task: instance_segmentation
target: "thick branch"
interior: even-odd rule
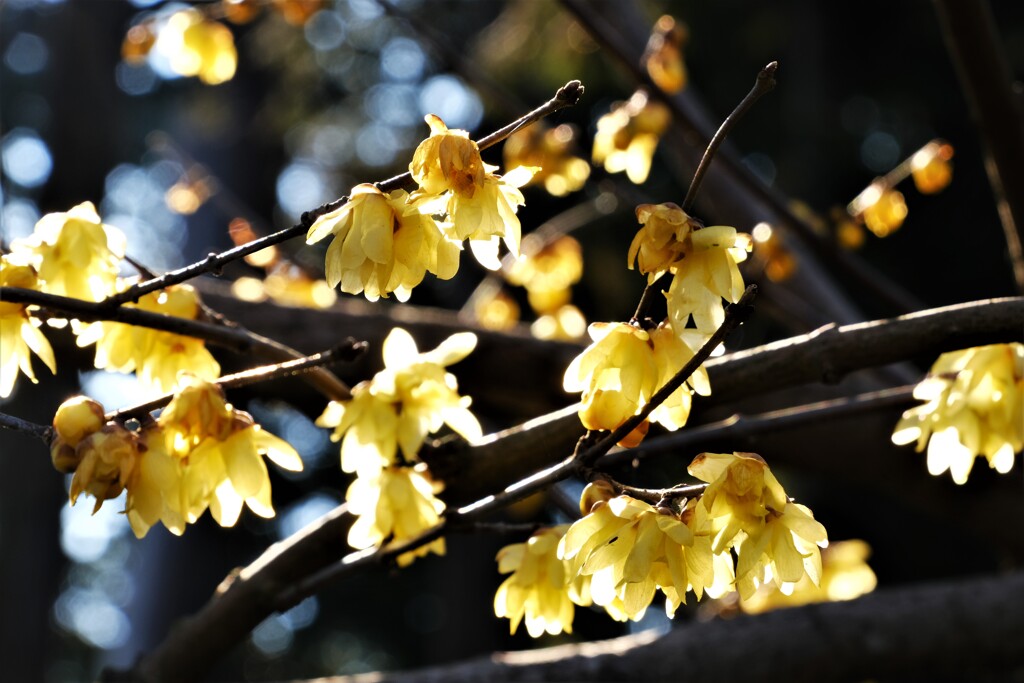
[[[852,601],[809,605],[760,615],[685,624],[660,637],[650,631],[611,640],[495,655],[470,661],[408,672],[319,679],[320,683],[356,683],[372,680],[378,683],[441,683],[558,680],[617,681],[713,681],[798,683],[802,681],[921,680],[1013,680],[1024,671],[1024,652],[1020,637],[1024,630],[1024,572],[1009,575],[877,591]]]
[[[993,191],[1006,240],[1018,291],[1024,294],[1024,127],[1013,89],[1013,78],[1001,47],[1001,42],[988,1],[934,0],[947,47],[955,66],[960,82],[983,140],[986,152],[986,168]]]

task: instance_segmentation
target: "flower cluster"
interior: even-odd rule
[[[134,533],[141,539],[159,520],[174,534],[182,534],[187,524],[194,523],[208,509],[220,526],[234,526],[244,505],[263,518],[274,516],[269,475],[261,454],[265,454],[281,468],[296,471],[303,469],[301,459],[290,445],[256,425],[250,415],[227,404],[219,386],[194,377],[186,379],[182,387],[156,421],[149,421],[136,432],[105,418],[101,404],[82,396],[71,399],[60,406],[54,419],[55,438],[51,445],[51,456],[56,469],[73,474],[70,496],[73,505],[83,492],[95,497],[97,511],[103,502],[127,492],[125,511]]]
[[[433,496],[440,491],[439,484],[431,481],[425,465],[419,463],[418,453],[428,434],[439,431],[445,425],[466,439],[478,439],[481,435],[480,425],[469,409],[472,399],[458,395],[457,379],[444,368],[463,359],[476,347],[476,336],[470,333],[455,334],[431,351],[420,353],[412,337],[403,329],[395,328],[383,342],[383,356],[385,367],[370,380],[353,387],[351,400],[330,403],[317,421],[320,426],[334,428],[333,441],[341,440],[341,466],[344,471],[358,475],[346,494],[354,513],[361,516],[348,536],[350,544],[360,549],[379,545],[389,538],[399,541],[412,537],[436,524],[444,505]],[[443,540],[399,557],[400,564],[406,564],[416,557],[430,551],[444,554]]]
[[[523,256],[505,271],[507,282],[526,288],[528,303],[539,318],[530,327],[534,336],[546,339],[577,339],[583,336],[586,326],[585,320],[580,310],[571,304],[571,287],[582,278],[583,267],[582,250],[578,241],[566,235],[547,242],[535,235],[528,235],[523,241]]]
[[[671,114],[666,106],[650,98],[645,91],[639,90],[626,102],[618,105],[598,120],[592,154],[594,164],[602,164],[607,172],[614,173],[625,171],[630,181],[637,184],[643,183],[649,174],[654,152],[662,135],[671,121]]]
[[[734,590],[748,600],[759,586],[773,581],[783,592],[792,593],[794,586],[805,579],[815,586],[821,584],[822,564],[819,548],[827,546],[826,531],[805,506],[790,502],[763,460],[755,454],[703,454],[695,458],[688,471],[709,484],[699,498],[664,500],[656,505],[619,493],[608,482],[599,480],[588,485],[581,499],[582,518],[572,525],[542,530],[526,543],[507,546],[497,556],[501,573],[516,572],[501,585],[495,599],[495,614],[510,618],[513,632],[525,613],[529,634],[570,632],[574,605],[598,604],[611,616],[620,621],[641,619],[659,591],[664,595],[666,612],[671,618],[691,590],[699,601],[705,594],[716,599]]]
[[[483,163],[478,146],[463,130],[449,130],[440,118],[430,114],[426,118],[432,134],[417,147],[409,170],[420,188],[410,195],[399,189],[387,194],[368,184],[356,186],[343,206],[318,218],[309,229],[306,243],[313,244],[331,234],[335,235],[326,255],[326,277],[332,287],[340,283],[344,293],[363,293],[371,301],[394,293],[400,301],[407,301],[412,290],[428,272],[447,280],[457,272],[462,242],[466,239],[479,262],[493,271],[501,267],[498,252],[502,240],[512,254],[518,255],[521,227],[515,211],[525,201],[518,188],[528,182],[537,168],[519,167],[503,177],[496,174],[497,168]]]
[[[914,397],[927,403],[904,412],[892,435],[893,442],[900,445],[916,441],[918,452],[927,448],[927,466],[930,474],[939,475],[948,470],[956,484],[965,484],[976,457],[984,457],[991,467],[1004,474],[1013,467],[1015,454],[1024,448],[1024,343],[1010,343],[984,346],[942,354],[932,367],[929,374],[914,390]]]
[[[220,366],[207,349],[203,340],[158,330],[112,322],[96,322],[80,330],[76,342],[81,347],[96,343],[95,367],[121,373],[135,372],[146,392],[168,393],[178,386],[179,375],[185,372],[205,380],[212,380],[219,376]],[[126,307],[192,320],[199,316],[200,306],[198,294],[190,285],[182,284],[142,296],[136,305],[125,304]]]
[[[35,353],[52,372],[56,373],[56,363],[52,348],[46,338],[31,319],[26,306],[8,302],[0,302],[0,398],[6,398],[12,393],[20,369],[33,383],[37,381],[32,367],[31,352]],[[22,254],[2,254],[0,258],[0,285],[34,290],[40,288],[36,270]]]

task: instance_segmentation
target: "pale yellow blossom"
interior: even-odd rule
[[[610,173],[626,172],[631,182],[639,184],[645,181],[649,173],[654,152],[662,135],[671,121],[671,114],[665,105],[650,98],[644,90],[637,90],[628,102],[618,105],[598,120],[592,155],[594,164],[603,164],[606,171]]]
[[[499,586],[494,599],[494,609],[496,616],[510,619],[510,633],[514,633],[525,616],[527,630],[530,636],[536,638],[546,632],[553,636],[562,632],[571,633],[575,608],[568,589],[571,576],[567,574],[565,563],[557,554],[558,545],[569,525],[540,529],[524,543],[511,544],[502,548],[496,558],[501,574],[512,574]]]
[[[31,319],[25,305],[0,301],[0,397],[7,398],[13,391],[19,370],[34,383],[37,381],[32,367],[31,354],[35,353],[52,372],[56,374],[56,363],[52,348],[46,338]],[[27,289],[38,289],[38,278],[35,270],[23,255],[3,254],[0,258],[0,286],[17,287]]]
[[[737,302],[744,292],[744,283],[737,264],[744,260],[752,245],[751,237],[728,226],[710,226],[688,234],[684,258],[670,269],[674,275],[667,294],[667,301],[669,316],[678,329],[684,329],[691,315],[698,331],[708,335],[712,334],[724,321],[723,299],[732,303]]]

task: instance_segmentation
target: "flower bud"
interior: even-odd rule
[[[75,447],[87,436],[100,430],[106,422],[102,405],[96,401],[85,396],[76,396],[64,402],[58,409],[54,418],[53,426],[61,440],[71,447]]]
[[[613,486],[606,480],[598,479],[588,484],[581,494],[580,505],[581,514],[585,516],[593,511],[593,507],[599,503],[605,502],[616,496],[616,492]]]

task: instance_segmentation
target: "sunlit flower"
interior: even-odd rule
[[[822,566],[819,547],[827,547],[828,543],[826,529],[813,516],[808,507],[795,503],[788,503],[779,511],[769,509],[762,529],[755,534],[750,534],[737,544],[736,587],[742,599],[749,598],[759,586],[771,580],[782,590],[791,591],[793,585],[805,577],[815,585],[820,585]]]
[[[632,270],[635,264],[641,273],[648,274],[648,283],[653,283],[673,265],[684,257],[686,241],[694,227],[700,227],[700,223],[691,217],[677,205],[669,202],[657,205],[643,204],[636,208],[637,219],[643,226],[637,233],[630,246],[627,259],[627,266]]]
[[[675,331],[672,324],[666,321],[650,332],[654,358],[658,369],[658,388],[664,385],[675,376],[692,357],[703,341],[703,337],[699,332],[692,330]],[[651,412],[649,420],[660,424],[671,432],[684,426],[690,413],[693,391],[705,397],[711,394],[711,389],[706,369],[700,366],[693,374],[662,403]]]
[[[179,373],[186,372],[206,380],[212,380],[219,376],[220,366],[207,349],[204,340],[139,326],[109,322],[98,322],[82,328],[77,337],[77,344],[83,347],[96,342],[96,354],[94,363],[97,368],[124,373],[135,372],[146,391],[168,393],[178,385]],[[137,304],[123,304],[127,307],[192,320],[200,315],[200,301],[197,293],[191,285],[183,284],[141,296]]]
[[[625,171],[631,182],[639,184],[645,181],[649,173],[652,159],[660,137],[671,122],[671,114],[664,104],[650,99],[645,91],[638,90],[627,103],[621,104],[598,120],[592,155],[594,164],[603,164],[606,171],[612,173]]]
[[[125,238],[119,229],[103,224],[92,202],[83,202],[65,213],[51,213],[44,216],[36,223],[34,233],[29,237],[11,242],[12,252],[28,254],[38,273],[41,291],[48,293],[92,301],[99,301],[114,292],[120,262],[124,254]]]
[[[797,261],[794,255],[786,246],[779,232],[766,223],[759,223],[752,231],[751,235],[757,247],[755,251],[757,259],[762,266],[766,276],[773,282],[781,282],[790,278],[797,270]],[[837,230],[837,236],[841,244],[849,248],[856,247],[846,240],[856,239],[854,235],[841,233],[840,230],[849,230],[841,225]],[[860,234],[863,239],[863,229],[854,222],[847,219],[843,224],[849,224],[855,232]]]
[[[821,552],[822,572],[819,586],[815,585],[806,574],[796,584],[782,584],[791,591],[787,592],[775,584],[765,584],[747,599],[740,601],[739,606],[744,612],[754,614],[779,608],[797,606],[812,603],[849,600],[873,591],[877,583],[876,576],[866,561],[871,552],[868,544],[860,540],[850,540],[833,543]]]
[[[516,301],[509,295],[499,289],[494,289],[474,296],[472,300],[473,317],[485,329],[504,331],[512,329],[517,325],[520,315],[520,308]]]
[[[614,430],[643,407],[657,388],[658,370],[648,332],[627,323],[591,323],[589,333],[593,341],[568,367],[563,378],[563,388],[569,392],[582,392],[579,416],[587,430]]]
[[[8,397],[13,391],[19,370],[34,383],[37,381],[32,367],[31,352],[35,353],[52,372],[56,373],[56,363],[52,348],[38,327],[33,324],[24,305],[0,301],[0,397]],[[0,285],[28,289],[38,289],[39,284],[35,270],[24,255],[4,254],[0,256]]]
[[[167,452],[180,460],[181,480],[177,499],[167,504],[182,514],[187,523],[194,523],[208,507],[214,519],[222,526],[234,526],[244,504],[261,517],[274,516],[268,471],[260,455],[264,454],[283,469],[298,471],[302,469],[301,459],[292,447],[256,424],[248,413],[236,409],[225,401],[223,394],[217,385],[185,374],[183,386],[156,420],[165,434]]]
[[[307,244],[318,242],[333,233],[334,237],[327,251],[325,267],[328,284],[333,288],[340,283],[342,291],[353,294],[365,293],[367,300],[374,301],[393,292],[400,301],[407,301],[414,287],[420,283],[428,271],[443,279],[449,279],[458,271],[459,245],[444,238],[436,222],[430,216],[422,214],[415,203],[408,203],[409,195],[402,189],[385,194],[370,184],[361,184],[352,189],[349,200],[338,209],[318,217],[307,233]]]
[[[561,197],[578,190],[584,185],[590,174],[590,165],[585,159],[575,156],[572,152],[576,131],[570,124],[562,124],[553,129],[541,124],[533,124],[513,133],[505,142],[503,149],[504,164],[508,169],[520,166],[536,167],[540,169],[533,177],[533,182],[542,183],[546,191],[553,196]]]
[[[432,351],[420,353],[411,335],[403,329],[395,327],[383,343],[384,368],[372,380],[353,387],[353,398],[345,402],[331,402],[317,421],[318,426],[334,428],[333,440],[342,440],[341,461],[343,470],[367,476],[373,471],[395,463],[399,447],[405,461],[415,462],[420,448],[428,434],[438,431],[445,425],[468,440],[479,439],[482,433],[479,423],[469,409],[472,399],[458,395],[457,379],[444,368],[463,359],[476,347],[476,337],[471,333],[460,333],[448,338]]]
[[[952,179],[952,165],[950,161],[953,155],[953,148],[950,144],[933,141],[923,147],[911,157],[911,174],[916,188],[923,194],[933,194],[939,192],[949,185]]]
[[[643,59],[648,73],[657,86],[668,93],[677,93],[685,87],[687,80],[687,73],[682,53],[682,47],[687,35],[685,25],[678,23],[669,15],[663,15],[658,20],[648,42]]]
[[[497,256],[500,242],[504,241],[510,252],[518,256],[521,228],[516,210],[525,201],[518,188],[527,183],[539,168],[519,167],[504,176],[495,175],[497,168],[483,163],[477,144],[462,130],[449,130],[439,117],[432,114],[425,117],[432,134],[418,146],[409,169],[420,189],[411,196],[412,203],[424,202],[421,208],[425,211],[448,214],[447,234],[456,241],[468,239],[474,255],[481,264],[493,271],[501,267]]]
[[[552,313],[539,316],[537,320],[532,323],[530,329],[533,336],[539,339],[550,340],[573,341],[579,340],[585,335],[587,328],[587,322],[581,311],[570,303],[561,307]]]
[[[860,197],[856,200],[862,207],[859,214],[866,227],[879,238],[885,237],[900,228],[907,215],[908,211],[903,194],[897,190],[872,185],[863,192]]]
[[[723,299],[732,303],[737,302],[744,292],[744,283],[737,264],[744,260],[752,245],[750,236],[727,226],[712,226],[689,233],[684,259],[670,269],[675,273],[666,296],[669,316],[678,329],[684,329],[689,318],[692,317],[698,331],[708,334],[713,333],[724,321]]]
[[[508,270],[506,276],[509,282],[525,287],[532,308],[539,314],[552,313],[568,303],[571,297],[570,287],[581,279],[583,269],[582,250],[578,241],[569,236],[562,236],[545,244],[531,234],[523,240],[523,255]]]
[[[499,586],[494,599],[494,610],[497,617],[510,619],[510,633],[514,634],[525,615],[528,634],[536,639],[546,632],[553,636],[562,632],[571,633],[575,608],[568,592],[568,584],[571,576],[567,575],[565,563],[557,554],[559,542],[569,526],[563,525],[537,531],[527,542],[513,544],[503,547],[496,556],[500,574],[512,574]]]
[[[350,512],[358,517],[348,532],[348,544],[357,549],[377,547],[388,541],[400,542],[411,539],[438,524],[445,505],[435,495],[441,488],[439,484],[430,480],[425,465],[421,464],[416,467],[389,467],[382,469],[374,476],[359,476],[351,484],[346,494]],[[445,540],[441,538],[397,557],[397,564],[405,567],[417,558],[433,552],[442,556],[445,552]]]
[[[215,85],[231,80],[237,68],[237,54],[232,33],[227,27],[219,22],[209,19],[200,10],[190,8],[180,10],[171,15],[160,29],[155,47],[166,59],[171,70],[182,76],[196,76],[206,84]]]
[[[914,390],[914,397],[927,403],[905,412],[894,430],[892,441],[901,445],[916,441],[919,453],[927,447],[928,472],[937,476],[948,470],[958,485],[966,482],[976,457],[985,457],[991,467],[1004,474],[1013,467],[1015,454],[1024,448],[1024,343],[1010,343],[984,346],[941,354],[927,376]]]

